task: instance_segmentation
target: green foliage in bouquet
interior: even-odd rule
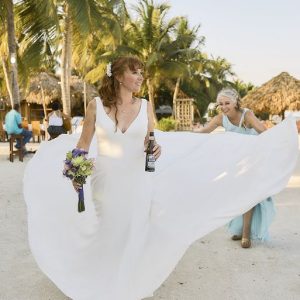
[[[86,157],[82,155],[75,157],[73,156],[72,151],[68,151],[66,155],[66,161],[69,162],[69,168],[67,164],[67,169],[68,177],[75,181],[76,182],[82,185],[86,183],[86,178],[92,174],[93,170],[93,160],[89,159],[86,159]]]

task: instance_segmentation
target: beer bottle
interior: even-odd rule
[[[149,136],[149,140],[148,145],[146,151],[146,152],[145,171],[150,172],[154,172],[155,170],[155,158],[153,150],[155,143],[154,136],[154,132],[150,132]]]

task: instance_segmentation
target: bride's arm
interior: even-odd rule
[[[83,129],[80,138],[76,147],[79,148],[83,149],[88,152],[95,131],[96,111],[96,100],[93,100],[89,102],[86,113],[86,116],[84,120]]]
[[[147,135],[145,138],[145,147],[147,147],[149,139],[149,136],[150,132],[154,132],[154,118],[152,108],[150,101],[147,104],[148,125],[148,130]],[[156,143],[156,141],[155,140],[154,153],[155,159],[158,159],[161,154],[161,147],[160,145]]]

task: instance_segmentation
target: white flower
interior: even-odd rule
[[[106,74],[109,78],[110,77],[112,76],[112,72],[111,68],[112,66],[111,62],[109,62],[106,67]]]

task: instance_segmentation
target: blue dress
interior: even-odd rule
[[[251,226],[250,238],[253,240],[268,240],[269,236],[268,229],[273,219],[275,214],[275,210],[273,201],[271,197],[267,198],[255,206],[252,217]],[[223,115],[222,124],[226,131],[234,132],[243,134],[252,135],[256,135],[258,134],[255,129],[251,128],[247,128],[243,126],[245,114],[249,109],[245,108],[244,107],[239,126],[237,126],[231,123],[226,115]],[[236,235],[242,235],[243,223],[243,216],[241,215],[232,220],[229,224],[229,230],[231,234]]]

